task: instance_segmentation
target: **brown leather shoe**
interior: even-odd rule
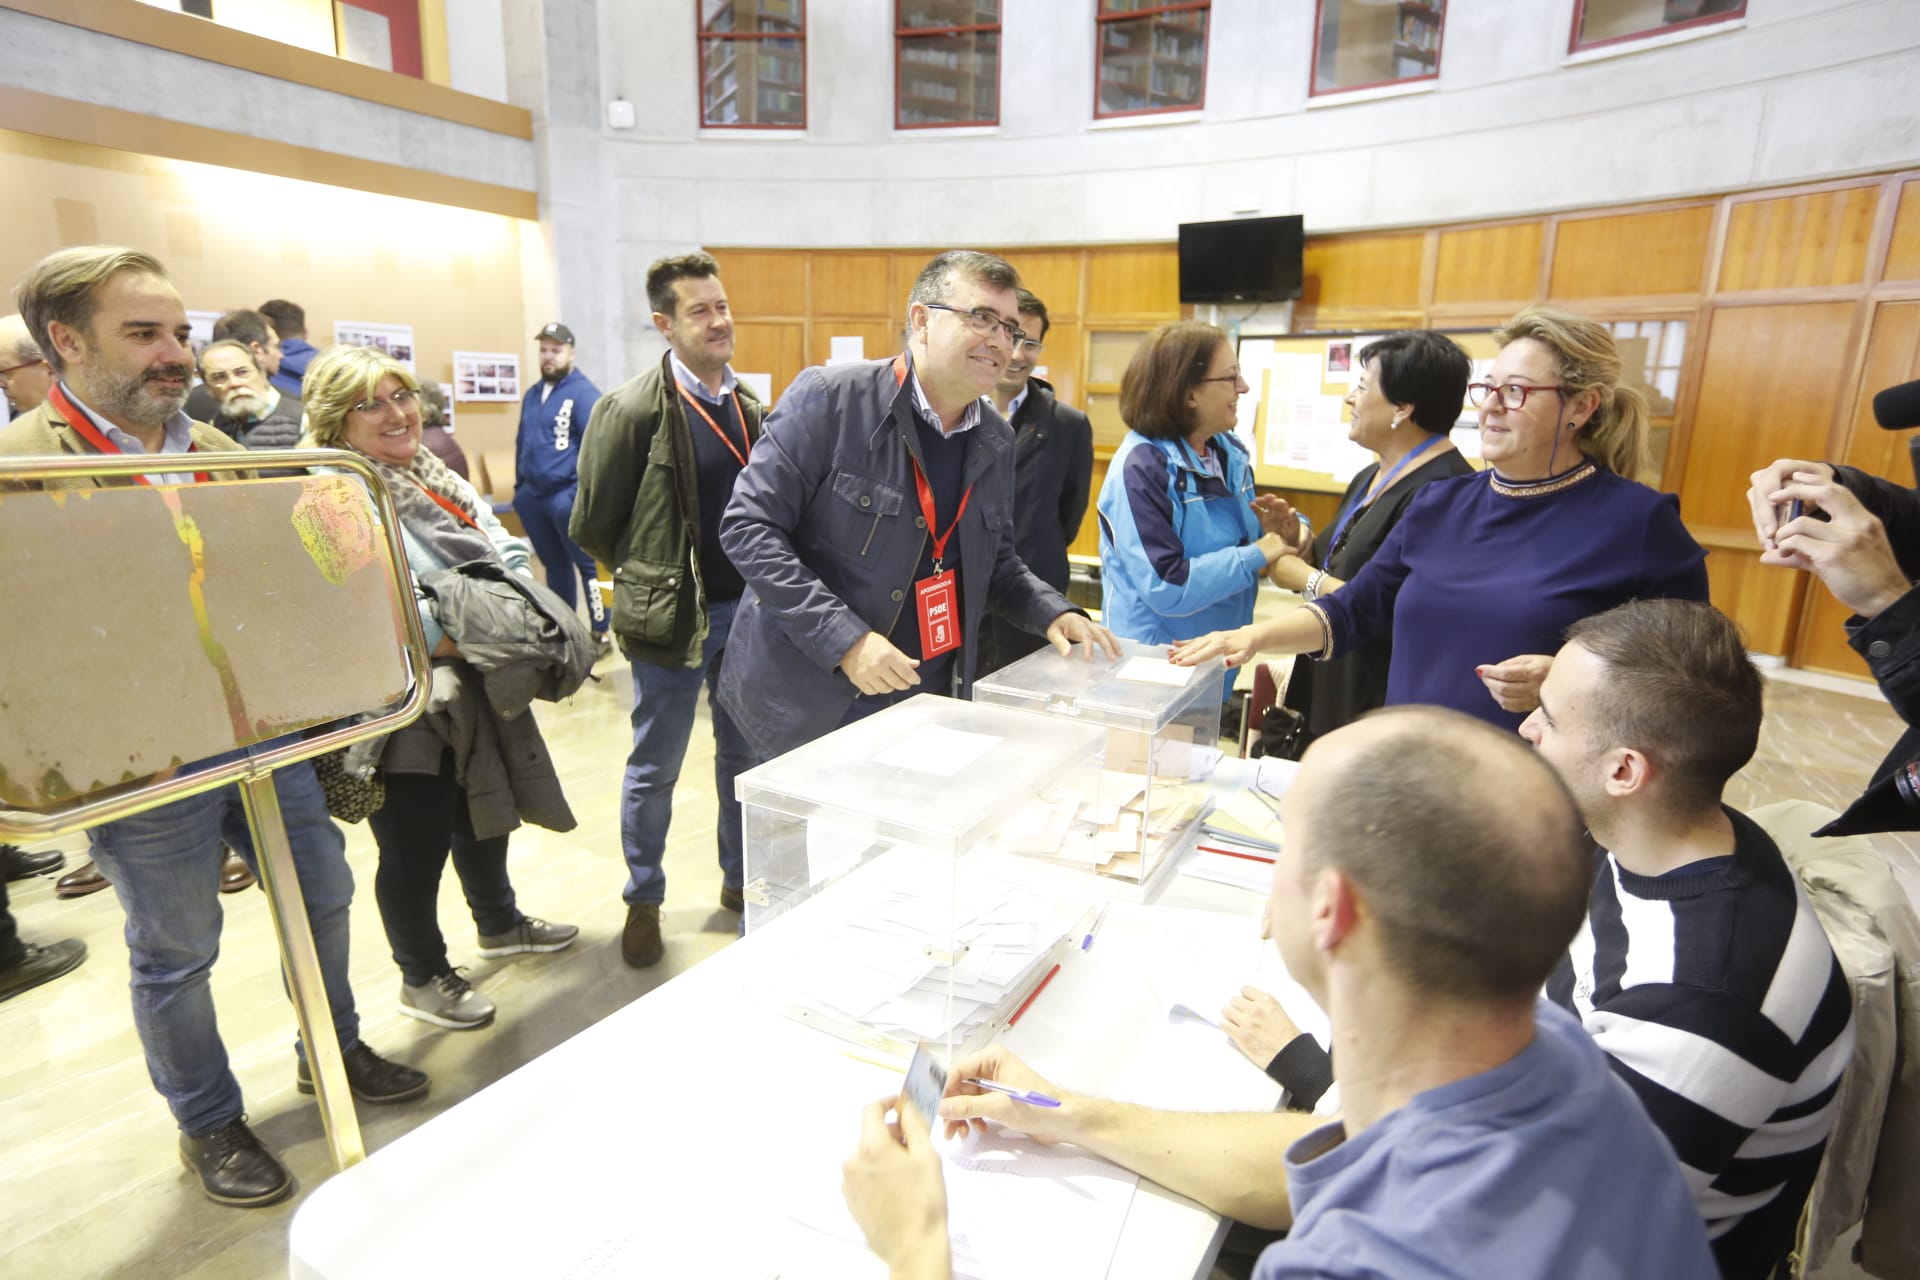
[[[70,899],[88,895],[110,887],[110,882],[90,859],[77,869],[61,877],[56,883],[56,898]]]
[[[651,967],[663,958],[664,947],[660,926],[660,906],[656,904],[630,905],[621,941],[622,955],[626,965],[637,968]]]
[[[257,881],[253,873],[236,853],[229,849],[225,853],[220,875],[219,891],[224,894],[240,892],[253,886]]]

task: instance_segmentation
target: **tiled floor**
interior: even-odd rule
[[[286,1228],[301,1199],[260,1211],[225,1210],[206,1201],[178,1162],[174,1125],[149,1083],[128,1015],[126,956],[113,894],[60,903],[49,880],[13,885],[14,910],[29,940],[83,937],[93,954],[76,973],[0,1006],[0,1276],[218,1280],[286,1275]],[[524,910],[582,926],[582,939],[562,954],[472,963],[472,978],[501,1008],[493,1028],[471,1033],[445,1032],[401,1017],[393,1010],[399,980],[388,956],[370,890],[375,854],[365,825],[349,828],[348,853],[361,885],[353,909],[353,976],[369,1043],[433,1074],[432,1093],[418,1104],[361,1110],[367,1144],[375,1150],[714,952],[732,938],[736,918],[717,909],[718,871],[714,858],[710,735],[696,727],[669,853],[668,958],[653,971],[628,970],[618,955],[624,873],[618,851],[617,794],[627,743],[628,678],[623,670],[540,716],[581,825],[573,832],[523,831],[514,838],[512,868]],[[251,892],[223,899],[229,924],[214,981],[223,1032],[257,1129],[310,1190],[330,1169],[318,1113],[293,1087],[291,1012],[282,995],[264,899]],[[1840,807],[1855,792],[1901,726],[1881,701],[1776,681],[1760,752],[1730,797],[1739,805],[1797,796]],[[458,962],[473,959],[470,923],[451,873],[443,885],[441,916]],[[449,1231],[484,1230],[485,1205],[421,1204],[418,1212],[446,1215]],[[1889,849],[1910,891],[1920,898],[1920,842]],[[529,1177],[566,1176],[564,1170],[529,1170]]]

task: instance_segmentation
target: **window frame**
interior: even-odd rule
[[[809,65],[807,42],[808,17],[807,0],[798,0],[798,30],[794,32],[766,32],[714,31],[705,26],[704,0],[691,0],[695,11],[696,113],[699,130],[742,130],[792,132],[806,132],[810,118]],[[773,124],[760,122],[712,123],[706,119],[705,91],[709,80],[704,61],[705,42],[709,40],[743,41],[788,40],[798,42],[801,74],[799,85],[801,100],[800,122],[793,124]],[[756,79],[754,89],[758,92],[760,82]],[[736,75],[736,94],[739,89]]]
[[[1321,56],[1324,9],[1329,0],[1316,0],[1311,58],[1308,79],[1309,98],[1323,98],[1388,87],[1434,82],[1438,80],[1444,47],[1446,15],[1444,8],[1435,12],[1430,0],[1406,0],[1396,10],[1409,4],[1427,11],[1438,19],[1439,31],[1433,53],[1432,69],[1424,74],[1320,89],[1316,87]]]
[[[1200,112],[1205,108],[1213,29],[1211,18],[1212,0],[1172,0],[1145,9],[1110,11],[1104,8],[1105,0],[1095,0],[1095,62],[1093,82],[1093,119],[1097,121],[1136,118],[1175,113]],[[1101,100],[1104,58],[1102,27],[1110,23],[1156,17],[1178,12],[1202,12],[1206,14],[1205,30],[1202,39],[1202,60],[1199,68],[1200,82],[1198,99],[1191,104],[1112,111],[1103,110]]]
[[[895,20],[894,45],[894,127],[897,131],[954,128],[995,128],[999,126],[1002,101],[1005,44],[1003,31],[1005,0],[996,0],[998,20],[990,24],[977,23],[947,26],[910,28],[904,25],[903,11],[908,0],[894,0]],[[903,120],[903,56],[908,40],[991,33],[997,37],[995,63],[993,119],[980,119],[908,123]]]
[[[1606,49],[1612,49],[1632,43],[1744,19],[1749,5],[1748,0],[1741,0],[1737,9],[1726,13],[1706,15],[1667,24],[1633,33],[1584,42],[1579,39],[1588,0],[1574,0],[1567,55],[1571,56]]]

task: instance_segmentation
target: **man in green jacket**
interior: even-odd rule
[[[622,939],[622,956],[631,967],[650,967],[664,955],[659,918],[667,887],[662,863],[672,804],[703,681],[708,686],[714,738],[722,908],[741,912],[742,834],[733,779],[755,762],[748,744],[712,691],[717,689],[727,637],[745,583],[719,546],[718,524],[766,414],[763,405],[732,371],[733,321],[715,258],[698,252],[653,262],[646,280],[653,321],[670,348],[660,364],[599,400],[580,449],[578,490],[569,529],[572,540],[614,571],[612,628],[634,674],[633,745],[625,772],[621,811],[622,845],[630,876],[623,894],[629,911]]]

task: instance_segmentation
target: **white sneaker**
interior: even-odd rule
[[[496,1013],[495,1004],[475,991],[466,979],[457,972],[448,972],[418,987],[403,983],[398,1009],[403,1014],[448,1029],[459,1030],[478,1029],[491,1023]]]

